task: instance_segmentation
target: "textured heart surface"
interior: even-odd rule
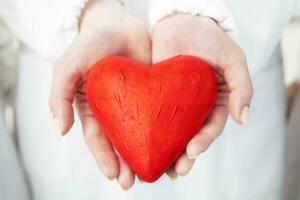
[[[214,72],[209,64],[196,57],[190,56],[177,56],[153,65],[149,66],[130,59],[126,57],[112,56],[101,60],[95,64],[89,73],[87,81],[87,99],[92,111],[104,132],[123,158],[142,180],[149,182],[153,182],[159,178],[184,151],[188,142],[200,129],[211,109],[217,97],[217,83]]]

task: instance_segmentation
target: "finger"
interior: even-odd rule
[[[120,185],[124,190],[128,190],[129,189],[133,186],[135,179],[135,175],[134,173],[128,165],[119,154],[118,156],[119,166],[119,170],[118,181]]]
[[[177,176],[177,174],[175,170],[174,165],[172,165],[166,172],[166,173],[170,178],[172,180],[176,180]]]
[[[85,141],[89,149],[96,161],[98,167],[103,173],[106,176],[110,179],[113,179],[117,177],[119,173],[119,165],[117,157],[113,148],[111,144],[107,138],[102,131],[98,123],[92,114],[85,100],[81,100],[86,97],[83,95],[81,98],[77,96],[77,108],[82,125]]]
[[[118,165],[118,161],[115,154],[110,142],[109,141],[106,137],[101,131],[99,126],[95,119],[91,116],[87,117],[85,117],[82,121],[84,134],[85,136],[85,140],[88,147],[95,159],[98,167],[103,173],[106,176],[110,179],[113,179],[117,177],[119,173]]]
[[[72,105],[74,98],[78,88],[83,84],[84,78],[88,72],[90,66],[91,66],[99,59],[111,54],[115,51],[115,45],[110,45],[105,42],[101,40],[99,41],[91,39],[93,35],[86,34],[80,33],[82,34],[77,36],[72,44],[66,52],[60,59],[54,68],[53,73],[53,79],[52,83],[50,96],[49,101],[49,105],[56,122],[58,125],[60,130],[61,136],[67,133],[70,128],[71,128],[74,121],[74,113]],[[99,45],[101,48],[99,49]]]
[[[183,153],[177,160],[175,164],[175,169],[176,173],[182,176],[185,176],[192,168],[194,164],[195,159],[189,159],[186,153]]]
[[[245,124],[248,119],[248,110],[253,93],[253,89],[246,61],[246,60],[241,52],[240,56],[234,58],[229,61],[229,66],[224,69],[224,76],[225,80],[228,85],[230,91],[229,100],[229,111],[231,115],[235,121],[241,124]],[[237,55],[239,54],[234,54]]]
[[[85,71],[80,72],[78,69],[83,63],[80,56],[73,56],[76,55],[83,55],[77,52],[81,43],[77,37],[74,42],[64,55],[62,56],[54,67],[53,74],[53,78],[51,87],[51,91],[49,101],[49,105],[54,118],[59,127],[60,133],[60,137],[67,133],[72,126],[74,121],[74,113],[72,104],[78,87],[81,85],[81,78]]]
[[[190,159],[195,159],[198,155],[206,150],[210,145],[220,134],[224,128],[227,119],[228,113],[226,106],[215,106],[211,112],[205,124],[201,129],[199,133],[194,136],[188,144],[186,150],[187,154]]]
[[[55,66],[53,74],[53,78],[50,96],[49,101],[49,105],[55,121],[58,127],[59,131],[59,137],[60,137],[67,133],[71,127],[74,121],[74,113],[72,105],[76,89],[77,76],[70,71],[67,71],[66,68],[69,65],[66,61]]]

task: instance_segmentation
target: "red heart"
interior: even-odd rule
[[[153,182],[159,178],[182,153],[185,149],[188,142],[199,130],[202,124],[209,113],[217,97],[217,82],[212,68],[206,63],[197,57],[189,56],[177,56],[153,65],[150,67],[125,57],[119,57],[115,56],[106,58],[95,64],[88,75],[87,84],[87,99],[91,109],[105,133],[120,154],[141,179],[148,182]]]

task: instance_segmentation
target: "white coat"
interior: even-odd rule
[[[199,156],[192,171],[185,177],[181,177],[172,183],[166,176],[153,184],[148,184],[137,182],[133,188],[127,192],[120,189],[117,183],[108,181],[98,170],[95,163],[84,142],[80,125],[77,120],[71,131],[62,141],[58,141],[47,102],[51,83],[52,64],[45,57],[57,58],[62,52],[60,47],[68,43],[63,36],[57,36],[53,23],[66,14],[62,10],[72,7],[77,1],[66,0],[61,3],[63,9],[53,10],[55,0],[43,6],[43,1],[33,0],[38,5],[40,10],[32,10],[26,1],[11,0],[8,7],[14,7],[13,1],[17,1],[20,13],[16,16],[23,18],[16,19],[6,13],[2,14],[23,42],[24,46],[20,54],[18,90],[16,102],[17,108],[17,115],[18,135],[21,153],[29,180],[34,200],[80,200],[85,199],[94,200],[98,199],[109,200],[121,199],[126,200],[185,200],[281,200],[282,190],[284,135],[284,127],[285,102],[280,58],[279,41],[283,30],[293,17],[300,14],[300,3],[296,0],[227,0],[227,5],[235,20],[239,33],[239,44],[244,50],[247,56],[255,92],[250,111],[249,121],[243,128],[229,119],[223,133],[206,152]],[[131,12],[145,20],[150,1],[131,0]],[[77,33],[71,31],[67,34],[73,35]],[[44,34],[43,29],[50,30]],[[54,41],[50,46],[48,40]],[[74,13],[81,11],[75,9]]]

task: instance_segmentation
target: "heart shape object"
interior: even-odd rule
[[[103,130],[119,153],[142,180],[149,182],[153,182],[159,178],[184,151],[189,140],[198,132],[209,113],[217,97],[217,82],[212,68],[202,60],[193,56],[177,56],[150,66],[143,64],[125,57],[113,56],[101,60],[95,64],[89,73],[87,81],[87,100],[94,115],[100,124]]]

